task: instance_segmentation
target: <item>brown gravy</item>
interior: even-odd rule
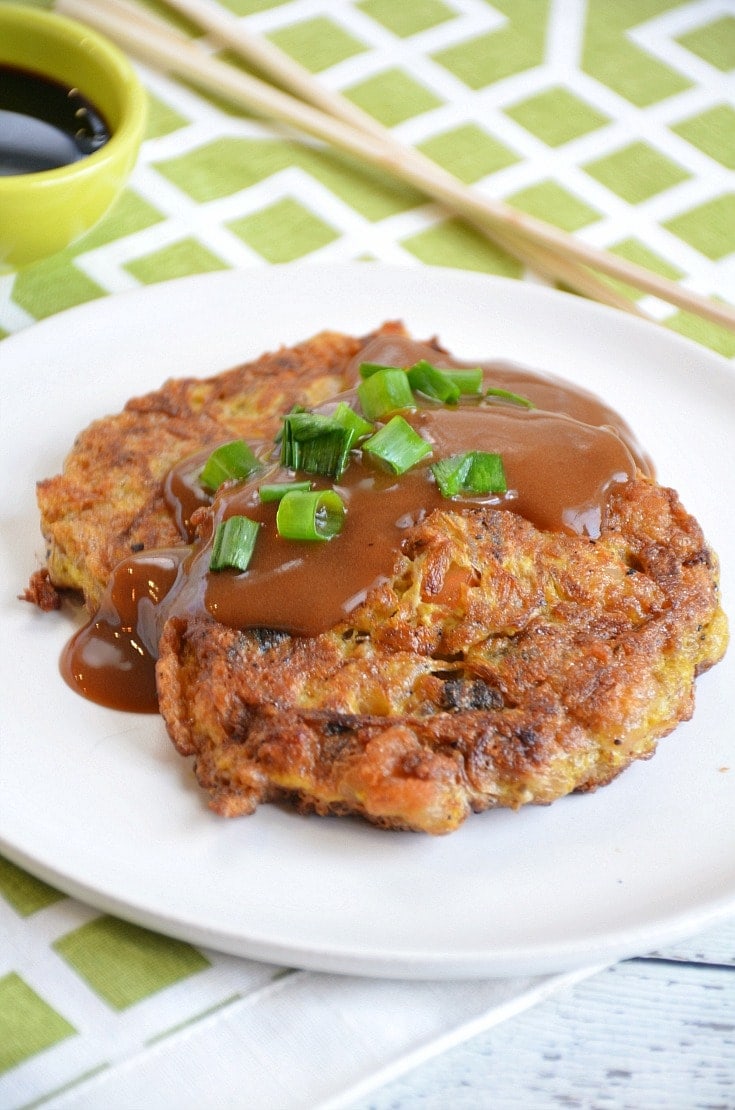
[[[348,509],[342,533],[327,542],[287,541],[278,535],[275,524],[276,504],[260,504],[257,487],[264,481],[281,481],[293,476],[273,460],[273,444],[252,445],[267,467],[250,480],[221,490],[209,512],[196,512],[212,502],[196,481],[208,453],[183,461],[169,474],[164,491],[182,535],[182,548],[133,556],[117,567],[98,614],[69,642],[62,659],[62,674],[74,689],[102,705],[142,712],[157,711],[154,670],[158,641],[166,620],[178,614],[205,614],[230,627],[274,629],[312,637],[343,621],[379,580],[389,575],[408,529],[436,509],[459,511],[485,503],[521,514],[539,528],[597,538],[602,527],[609,487],[653,470],[622,419],[593,395],[554,378],[509,365],[489,364],[485,369],[485,387],[498,386],[531,399],[533,410],[502,402],[469,400],[451,409],[429,402],[402,414],[432,446],[432,455],[408,473],[395,478],[357,452],[336,487]],[[440,495],[428,466],[438,458],[475,449],[501,453],[508,483],[507,494],[448,500]],[[217,522],[238,513],[256,519],[261,527],[248,571],[209,572],[211,538]],[[438,367],[464,365],[429,346],[398,338],[380,338],[361,352],[360,360],[407,367],[424,357]],[[334,484],[317,478],[315,488]]]

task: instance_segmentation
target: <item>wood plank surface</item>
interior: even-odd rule
[[[553,1110],[564,1107],[596,1110],[735,1110],[735,920],[687,940],[664,947],[652,954],[617,964],[491,1031],[426,1064],[373,1094],[353,1110]]]

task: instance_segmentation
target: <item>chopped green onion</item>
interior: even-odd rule
[[[346,510],[342,500],[335,490],[318,490],[314,491],[290,491],[281,499],[278,507],[276,521],[278,533],[285,539],[298,540],[329,540],[342,531]]]
[[[374,431],[374,426],[366,420],[365,420],[346,403],[342,401],[336,407],[331,415],[331,419],[354,433],[353,439],[353,443],[360,438],[370,434]]]
[[[505,493],[507,489],[507,483],[501,454],[478,451],[472,451],[471,456],[471,463],[465,479],[465,488],[467,492],[480,493]]]
[[[385,464],[396,474],[401,474],[411,468],[432,451],[431,444],[421,437],[402,416],[396,415],[374,435],[363,443],[363,450]]]
[[[516,393],[500,388],[494,387],[487,390],[485,394],[486,397],[495,398],[530,409],[535,407],[534,403],[529,399]]]
[[[339,479],[346,467],[350,450],[356,437],[354,431],[326,415],[302,412],[304,413],[290,413],[284,418],[280,462],[285,467]]]
[[[209,567],[213,572],[228,568],[245,571],[251,559],[260,525],[255,521],[245,516],[232,516],[218,524],[215,532]]]
[[[426,396],[446,404],[456,404],[460,396],[460,388],[450,377],[448,373],[435,367],[425,360],[421,360],[408,370],[407,375],[411,388],[422,393]]]
[[[400,369],[383,367],[362,381],[357,389],[358,397],[367,420],[374,420],[403,409],[416,407],[406,371]]]
[[[360,376],[363,380],[372,376],[377,372],[388,369],[401,369],[397,367],[388,366],[384,364],[369,362],[361,362],[359,369]]]
[[[219,447],[211,453],[200,474],[199,479],[202,485],[211,490],[215,491],[226,481],[234,479],[243,480],[263,466],[244,440],[234,440]]]
[[[304,413],[308,411],[304,405],[295,404],[291,409],[287,415],[291,415],[299,413]],[[275,437],[275,443],[279,445],[282,441],[283,435],[283,423],[281,428]]]
[[[470,465],[469,453],[442,458],[433,463],[430,468],[443,496],[449,498],[457,495],[463,490],[465,481]]]
[[[507,484],[502,459],[499,454],[479,451],[472,451],[462,454],[443,458],[431,465],[431,470],[443,496],[449,498],[463,494],[505,493],[507,489]]]
[[[442,370],[459,389],[462,395],[467,395],[480,394],[482,391],[483,375],[483,369],[479,367],[473,368],[457,367],[447,368]]]
[[[279,501],[286,493],[294,491],[298,492],[310,490],[312,485],[311,481],[302,481],[300,482],[264,483],[259,487],[259,497],[261,502],[265,503]]]

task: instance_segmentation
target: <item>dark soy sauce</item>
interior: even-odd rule
[[[73,163],[93,153],[111,137],[106,123],[96,108],[77,90],[30,71],[0,64],[0,176],[31,173],[53,169]]]

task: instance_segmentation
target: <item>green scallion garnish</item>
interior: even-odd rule
[[[470,452],[471,460],[469,469],[465,479],[465,489],[469,492],[481,494],[488,493],[507,493],[507,482],[501,454],[479,451]]]
[[[485,391],[485,397],[490,398],[494,398],[526,408],[531,409],[535,407],[534,403],[529,399],[511,391],[496,387],[492,387]]]
[[[281,441],[280,463],[285,467],[334,478],[339,478],[346,468],[349,452],[356,437],[354,431],[326,415],[305,412],[288,414],[284,419]]]
[[[468,368],[462,367],[453,367],[442,370],[459,389],[462,395],[475,395],[482,393],[483,375],[483,370],[479,367]]]
[[[291,409],[287,415],[290,415],[298,413],[304,413],[308,411],[304,405],[295,404]],[[282,441],[283,433],[283,422],[281,428],[275,437],[275,443],[279,445]]]
[[[359,367],[360,376],[363,380],[372,376],[377,372],[388,369],[400,369],[400,368],[372,362],[362,362]]]
[[[218,524],[215,532],[210,560],[209,569],[215,571],[230,568],[245,571],[251,559],[260,525],[255,521],[245,516],[232,516]]]
[[[412,390],[418,391],[430,398],[449,405],[455,405],[459,399],[461,391],[457,383],[453,381],[448,373],[441,369],[435,367],[425,360],[420,360],[407,371],[408,380]]]
[[[400,410],[415,407],[415,402],[406,372],[400,369],[383,367],[362,381],[357,388],[358,397],[365,417],[369,420],[375,420]]]
[[[342,426],[353,432],[353,443],[361,438],[370,434],[374,431],[374,425],[364,419],[356,412],[346,402],[340,401],[332,413],[330,418]]]
[[[384,464],[396,474],[402,474],[432,452],[431,444],[421,437],[402,416],[396,415],[384,426],[362,445],[362,449]]]
[[[296,481],[292,482],[272,483],[263,483],[258,490],[260,502],[265,503],[280,501],[284,495],[290,492],[297,492],[310,491],[312,484],[310,481]]]
[[[502,458],[499,454],[479,451],[473,451],[440,459],[431,465],[431,470],[443,496],[449,498],[464,494],[503,493],[507,491],[507,483]]]
[[[315,491],[290,491],[280,500],[277,512],[276,523],[278,532],[283,538],[293,540],[329,540],[341,532],[346,512],[343,501],[335,490],[317,490]]]
[[[433,463],[430,468],[443,496],[449,498],[458,495],[463,489],[464,483],[470,464],[469,453],[442,458]]]
[[[240,439],[224,444],[217,448],[211,453],[200,474],[199,479],[202,485],[215,492],[226,480],[244,480],[261,468],[262,464],[245,441]]]

